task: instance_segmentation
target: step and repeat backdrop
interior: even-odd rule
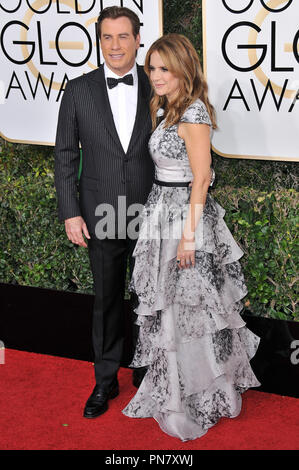
[[[96,30],[97,17],[102,9],[114,5],[128,7],[138,14],[141,22],[141,46],[138,52],[137,62],[143,65],[146,52],[151,43],[162,35],[162,0],[5,0],[0,0],[0,28],[1,32],[0,47],[0,133],[6,140],[34,144],[54,145],[58,112],[64,87],[68,80],[97,68],[102,61],[101,52]]]
[[[297,138],[299,131],[299,34],[298,25],[299,9],[298,0],[203,0],[203,31],[204,67],[210,90],[210,98],[217,111],[219,129],[213,133],[213,147],[216,153],[226,157],[299,161],[299,149]],[[133,9],[140,17],[142,24],[141,32],[142,46],[138,54],[138,62],[142,64],[149,45],[162,34],[162,0],[0,0],[0,133],[8,141],[54,145],[58,110],[64,87],[68,80],[96,68],[102,62],[100,46],[96,32],[96,22],[99,12],[104,8],[115,4]]]
[[[210,98],[217,111],[219,130],[213,134],[213,148],[217,154],[227,157],[274,160],[299,161],[299,147],[298,143],[299,127],[299,0],[203,0],[203,31],[204,67],[210,90]]]

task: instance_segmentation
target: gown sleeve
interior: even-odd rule
[[[212,123],[209,114],[205,105],[201,100],[198,99],[188,107],[181,117],[180,122],[198,124],[208,124],[212,129]],[[211,166],[211,179],[210,186],[213,186],[215,179],[215,171]]]
[[[183,114],[180,120],[180,122],[199,124],[207,124],[212,127],[212,123],[209,114],[205,105],[201,100],[197,99],[195,102],[190,105],[189,106]]]

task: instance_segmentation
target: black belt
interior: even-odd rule
[[[188,187],[190,185],[190,181],[188,182],[171,182],[161,181],[154,179],[154,184],[161,185],[159,186],[177,187]]]

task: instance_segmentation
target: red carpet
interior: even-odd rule
[[[299,399],[249,390],[243,396],[243,407],[240,415],[233,419],[224,418],[202,438],[184,443],[163,433],[153,419],[130,419],[120,413],[136,390],[131,383],[131,371],[122,368],[119,373],[120,395],[110,402],[109,411],[97,419],[89,420],[82,417],[83,407],[94,385],[93,367],[91,363],[6,349],[5,365],[0,365],[0,450],[7,450],[65,450],[69,449],[78,450],[160,450],[267,450],[274,449],[295,450],[299,449]]]

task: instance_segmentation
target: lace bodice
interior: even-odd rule
[[[164,128],[165,119],[163,119],[153,133],[149,142],[149,149],[155,165],[155,178],[162,181],[191,181],[193,176],[184,140],[178,134],[178,123],[167,128]],[[205,105],[200,99],[198,99],[188,107],[182,116],[179,122],[207,124],[212,127],[210,118]],[[215,176],[213,168],[212,170],[211,185]]]

